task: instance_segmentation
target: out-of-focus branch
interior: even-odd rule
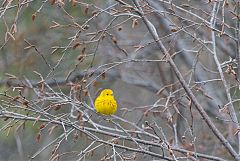
[[[64,78],[57,78],[44,80],[46,84],[50,86],[54,86],[65,85],[70,82],[77,82],[75,81],[80,80],[84,77],[86,77],[91,73],[96,75],[96,77],[93,77],[91,83],[99,77],[104,73],[106,72],[108,81],[112,81],[113,80],[121,77],[117,71],[113,68],[120,65],[131,62],[139,63],[144,62],[157,62],[166,63],[166,61],[164,60],[153,59],[155,60],[149,59],[128,59],[118,62],[113,62],[108,64],[104,64],[94,69],[90,69],[87,71],[80,72],[76,72],[70,76],[69,76],[67,80]],[[15,76],[10,75],[10,79],[6,79],[0,80],[0,86],[7,85],[13,87],[29,87],[28,84],[30,83],[32,87],[40,86],[38,85],[42,82],[40,81],[32,80],[28,80],[28,82],[19,79]],[[153,84],[151,84],[145,81],[141,81],[135,80],[130,81],[123,79],[126,83],[132,84],[143,87],[155,93],[159,90],[159,87]],[[111,66],[107,68],[106,67],[106,66]]]
[[[179,36],[178,39],[178,41],[176,41],[176,49],[177,51],[181,51],[181,58],[189,68],[193,68],[193,65],[194,55],[190,55],[186,50],[182,50],[188,48],[187,42]],[[205,81],[208,80],[207,74],[203,71],[205,70],[203,69],[197,65],[195,69],[194,76],[196,80],[197,80],[199,84],[203,84],[205,85],[201,87],[205,90],[209,90],[208,91],[214,90],[214,86],[213,88],[212,84],[206,84]],[[213,100],[206,100],[206,101],[208,105],[209,103],[210,107],[217,107],[217,105],[222,104],[222,100],[218,98],[216,93],[210,95],[213,97]],[[157,18],[160,19],[160,24],[165,27],[165,31],[166,29],[170,34],[171,32],[171,23],[165,19],[162,18],[161,15],[157,14]],[[163,6],[158,3],[157,1],[149,0],[148,1],[149,5],[156,10],[156,12],[164,10]],[[216,108],[209,108],[208,109],[208,106],[204,108],[208,112],[213,114],[214,116],[218,116],[219,114]],[[223,47],[223,43],[221,41],[218,43],[222,43],[218,46]],[[203,34],[207,34],[204,32],[200,33]],[[224,50],[229,50],[228,48]],[[227,53],[232,53],[230,52],[229,52]]]
[[[228,104],[229,104],[228,108],[230,113],[231,118],[233,122],[234,127],[235,129],[239,129],[240,128],[239,125],[236,113],[233,105],[231,96],[229,86],[228,88],[227,82],[224,76],[223,71],[221,67],[220,63],[218,59],[216,48],[215,33],[215,32],[213,29],[211,32],[212,40],[213,50],[213,54],[214,60],[217,66],[222,82],[224,86],[225,91],[229,102]],[[217,8],[219,7],[219,3],[218,2],[214,2],[214,5],[212,10],[211,21],[210,19],[211,24],[211,28],[215,28],[216,18],[215,16],[218,9]],[[239,147],[240,148],[240,138],[240,133],[237,134],[238,138],[238,149]],[[240,149],[238,150],[240,153]]]
[[[236,21],[236,29],[237,45],[237,51],[236,56],[237,68],[238,80],[240,77],[240,31],[239,33],[240,26],[240,22],[238,18]],[[235,2],[237,3],[236,8],[236,14],[239,15],[240,13],[240,3],[239,1]]]
[[[159,37],[154,26],[153,25],[144,14],[144,13],[137,0],[133,0],[133,1],[136,6],[138,14],[141,16],[143,21],[156,42],[159,48],[167,58],[168,62],[174,71],[177,77],[188,95],[199,112],[209,127],[215,135],[221,142],[232,156],[236,160],[240,161],[240,157],[236,152],[231,145],[222,134],[216,127],[208,116],[206,112],[204,110],[202,106],[201,106],[191,90],[188,86],[181,73],[173,60],[165,47],[159,38]]]

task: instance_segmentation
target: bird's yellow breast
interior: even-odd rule
[[[95,108],[97,112],[105,115],[111,115],[115,113],[117,109],[117,103],[113,96],[101,96],[101,95],[97,97],[95,101]]]

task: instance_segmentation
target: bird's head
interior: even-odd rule
[[[113,96],[113,91],[110,89],[104,89],[103,91],[102,89],[100,96]]]

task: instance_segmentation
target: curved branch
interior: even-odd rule
[[[159,48],[167,58],[168,62],[172,68],[180,82],[183,87],[195,106],[206,123],[215,135],[221,142],[231,155],[233,157],[237,160],[240,161],[240,157],[236,152],[231,145],[222,134],[216,127],[208,116],[204,109],[198,101],[191,90],[188,86],[181,73],[173,60],[165,47],[159,38],[159,37],[154,26],[153,25],[146,17],[139,4],[137,0],[133,0],[134,4],[136,5],[138,14],[141,16],[143,21],[151,34],[156,42]]]
[[[34,117],[21,115],[14,115],[13,113],[2,111],[0,111],[0,118],[11,118],[15,120],[19,120],[34,121],[38,120],[39,121],[45,123],[51,122],[53,124],[62,126],[63,120],[62,121],[54,120],[47,119]],[[120,138],[125,140],[132,141],[129,137],[119,134],[108,132],[98,129],[87,127],[82,128],[75,124],[70,122],[64,122],[64,126],[72,128],[80,131],[85,133],[88,132],[94,132],[105,135],[117,138]],[[181,153],[185,155],[192,154],[192,156],[217,161],[225,161],[224,159],[217,157],[209,155],[199,153],[179,148],[172,146],[174,147],[170,147],[171,150]],[[165,158],[161,155],[151,152],[147,151],[143,152],[143,151],[116,144],[114,144],[114,146],[123,149],[138,152],[165,159],[169,160],[168,159],[170,158]],[[162,145],[158,143],[153,143],[155,142],[135,138],[135,141],[142,144],[147,145],[149,145],[162,148]],[[105,141],[104,144],[108,144],[112,146],[113,146],[113,144]],[[102,140],[98,141],[100,142],[104,141]]]

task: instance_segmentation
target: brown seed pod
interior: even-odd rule
[[[78,42],[75,44],[74,44],[72,48],[75,49],[79,46],[80,46],[80,43]]]
[[[32,14],[32,21],[35,21],[36,15],[36,13]]]
[[[44,127],[45,129],[45,124],[41,124],[39,128],[41,131]]]
[[[119,26],[117,30],[120,31],[122,30],[122,26]]]
[[[87,16],[89,10],[89,6],[87,5],[84,10],[84,16]]]
[[[41,137],[41,133],[39,132],[36,137],[36,140],[39,144]]]
[[[75,7],[77,3],[77,1],[75,0],[71,0],[72,3],[73,4],[71,5]]]
[[[116,44],[117,44],[117,39],[114,35],[112,38],[113,43]]]
[[[56,0],[51,0],[51,5],[54,5],[56,2]]]
[[[137,19],[133,19],[132,26],[132,28],[134,28],[139,24]]]
[[[106,73],[104,72],[101,74],[101,78],[104,80],[106,77]]]

